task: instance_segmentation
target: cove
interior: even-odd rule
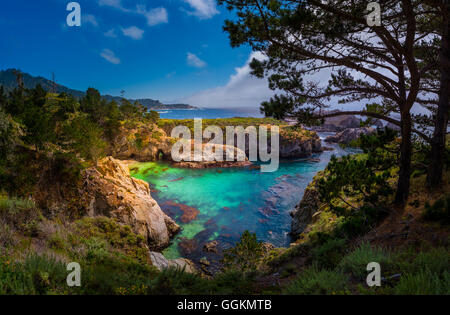
[[[219,242],[219,250],[231,247],[238,241],[242,233],[247,230],[256,234],[259,240],[270,243],[278,247],[288,246],[291,241],[289,234],[291,223],[290,211],[300,202],[305,189],[317,172],[325,168],[333,154],[337,157],[355,153],[354,149],[343,149],[336,145],[330,145],[334,150],[315,155],[311,159],[293,160],[281,160],[279,169],[272,173],[265,173],[256,168],[184,169],[171,167],[169,163],[159,162],[137,163],[130,167],[132,176],[148,182],[152,189],[152,196],[158,203],[163,211],[176,220],[183,230],[175,237],[172,245],[163,252],[164,256],[169,259],[184,257],[196,261],[205,256],[209,258],[202,249],[205,243],[215,240]],[[326,134],[321,134],[321,139]]]

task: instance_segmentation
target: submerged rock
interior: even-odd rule
[[[130,225],[135,233],[143,236],[147,241],[149,248],[154,249],[161,249],[168,246],[171,238],[181,229],[172,219],[163,212],[155,200],[151,197],[149,184],[139,179],[132,178],[127,167],[119,161],[111,157],[108,157],[98,162],[98,166],[87,169],[82,172],[82,185],[80,189],[80,194],[83,205],[90,216],[103,216],[115,218],[121,223]]]
[[[217,243],[219,242],[215,240],[205,244],[203,248],[204,251],[207,252],[218,253],[218,251],[217,247],[219,243]]]
[[[196,219],[200,212],[197,208],[191,207],[187,205],[183,204],[176,203],[172,201],[168,201],[163,204],[161,204],[161,205],[166,212],[173,213],[179,213],[181,212],[182,214],[179,219],[182,223],[188,223]]]
[[[188,273],[194,273],[192,274],[198,273],[198,271],[195,266],[193,262],[189,260],[184,258],[180,258],[172,260],[169,260],[164,257],[162,253],[156,252],[150,252],[150,258],[152,262],[153,266],[155,266],[158,270],[162,271],[169,268],[174,268],[179,270],[183,270]]]

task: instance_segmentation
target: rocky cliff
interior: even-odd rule
[[[320,132],[339,132],[349,128],[360,128],[361,119],[355,116],[351,115],[344,115],[342,116],[330,117],[325,119],[324,123],[320,126],[316,126],[312,127],[312,130]],[[339,112],[338,110],[333,110],[331,111],[325,112],[322,114],[331,114]]]
[[[169,245],[170,240],[181,228],[169,217],[163,212],[155,200],[151,197],[148,183],[131,177],[128,168],[119,161],[111,157],[108,157],[98,162],[97,166],[84,170],[82,174],[82,184],[80,190],[81,199],[86,211],[89,216],[103,216],[115,218],[121,223],[131,226],[134,232],[144,237],[147,241],[149,248],[155,250],[163,249]]]
[[[132,159],[142,162],[153,161],[162,158],[170,158],[171,149],[175,139],[168,137],[165,132],[154,124],[138,124],[134,126],[122,126],[108,148],[108,154],[118,159]]]
[[[316,214],[318,210],[320,205],[319,198],[319,194],[316,185],[316,180],[321,176],[322,172],[319,172],[311,183],[307,187],[304,193],[303,197],[301,201],[290,214],[292,218],[291,227],[291,231],[290,233],[293,238],[297,238],[300,234],[304,232],[307,227],[313,220],[314,215]]]
[[[347,129],[332,136],[327,137],[324,142],[335,143],[336,143],[348,145],[353,141],[358,139],[363,135],[367,135],[375,132],[375,129],[368,127],[365,127],[361,128],[353,128]]]
[[[280,158],[302,158],[311,156],[314,153],[319,153],[323,151],[320,138],[315,132],[310,131],[297,127],[285,127],[280,129]]]

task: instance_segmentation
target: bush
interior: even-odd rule
[[[442,277],[440,277],[435,273],[428,270],[424,270],[414,274],[407,274],[401,277],[400,281],[394,289],[395,294],[404,295],[446,295],[450,294],[450,273],[446,272],[445,271]]]
[[[433,273],[440,275],[444,273],[445,271],[450,272],[450,255],[449,251],[445,248],[434,248],[427,252],[422,252],[417,255],[413,262],[413,271],[416,272],[427,270],[431,271]]]
[[[373,207],[367,205],[363,205],[356,211],[352,211],[351,214],[342,219],[342,223],[336,228],[335,234],[342,237],[353,238],[363,235],[369,231],[377,222],[381,221],[382,218],[386,216],[386,212],[380,211]]]
[[[29,236],[37,236],[38,230],[38,223],[42,220],[42,216],[40,212],[35,205],[31,200],[11,198],[0,198],[0,221],[5,225],[9,225],[9,226],[18,230]]]
[[[354,277],[360,280],[364,279],[367,274],[367,265],[371,262],[376,262],[381,265],[382,271],[386,268],[392,267],[392,259],[390,253],[389,253],[382,249],[377,247],[373,248],[367,243],[363,243],[354,251],[343,258],[338,266],[340,270],[346,273],[350,273]]]
[[[253,234],[246,230],[242,235],[239,242],[234,246],[236,247],[224,251],[224,256],[223,260],[224,268],[230,270],[239,270],[245,272],[251,272],[256,270],[261,259],[263,255],[262,243],[257,240],[256,234]]]
[[[437,221],[447,225],[450,224],[450,195],[448,195],[439,199],[431,206],[428,202],[425,205],[425,211],[423,215],[423,219],[429,221]]]
[[[15,263],[10,260],[3,259],[0,263],[0,294],[24,295],[37,294],[63,294],[67,288],[66,281],[66,268],[64,264],[51,257],[47,256],[29,255],[23,263]]]
[[[315,263],[317,263],[319,267],[324,268],[332,269],[336,267],[339,263],[344,254],[344,252],[346,245],[346,239],[330,239],[326,241],[326,242],[319,246],[315,247],[311,250],[312,257]]]
[[[345,275],[339,272],[324,270],[325,269],[319,270],[315,267],[306,270],[299,275],[296,279],[292,281],[288,287],[283,290],[283,294],[294,295],[318,295],[341,294],[345,294],[347,291],[347,279]]]
[[[255,294],[254,281],[253,275],[249,275],[244,273],[240,271],[227,271],[217,274],[211,282],[212,290],[211,288],[212,293],[222,295],[234,295]]]

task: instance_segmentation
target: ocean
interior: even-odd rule
[[[245,117],[250,117],[261,118],[265,116],[260,113],[259,108],[197,108],[199,109],[179,110],[163,110],[157,111],[160,113],[160,117],[166,119],[192,119],[196,118],[209,119],[222,118]]]

